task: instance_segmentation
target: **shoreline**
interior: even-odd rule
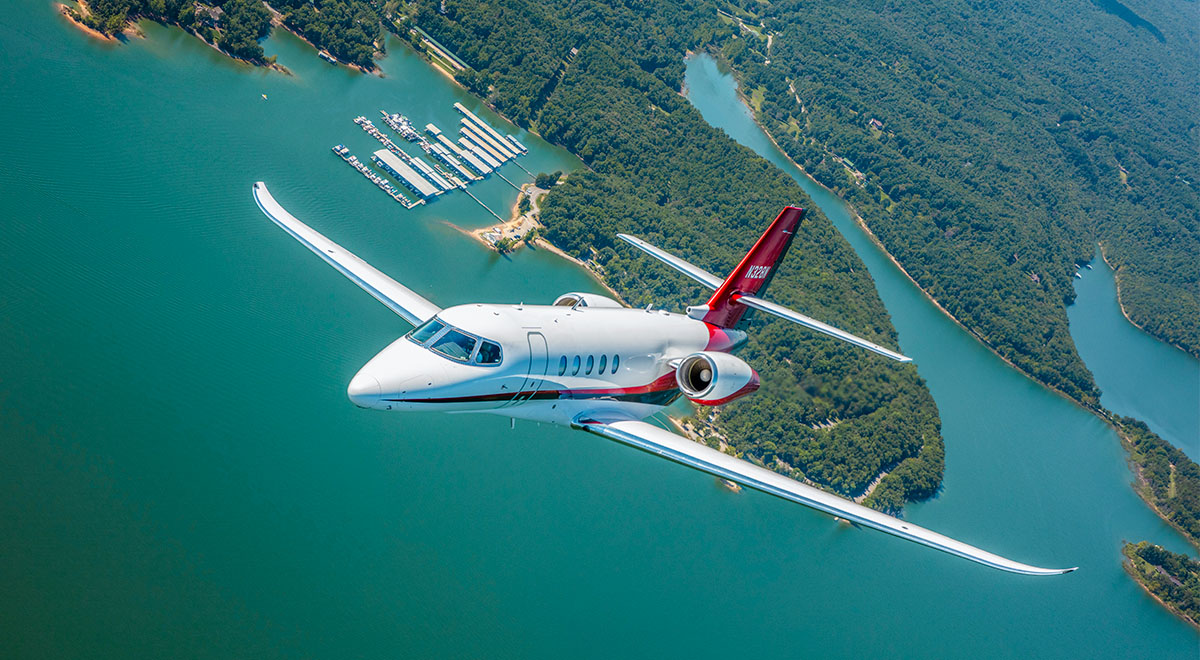
[[[1143,475],[1141,467],[1134,461],[1132,444],[1120,428],[1114,426],[1120,440],[1122,447],[1127,453],[1126,462],[1135,476],[1134,491],[1152,511],[1173,529],[1188,543],[1200,552],[1200,539],[1194,538],[1178,524],[1167,516],[1157,505],[1153,500],[1150,485]]]
[[[1063,398],[1097,417],[1113,430],[1126,454],[1126,461],[1135,477],[1133,490],[1154,513],[1191,545],[1200,550],[1200,540],[1191,538],[1180,526],[1168,518],[1148,497],[1149,484],[1134,461],[1131,444],[1115,414],[1097,403],[1094,407],[1037,378],[1001,354],[991,345],[952,314],[914,279],[886,247],[865,221],[854,206],[812,176],[780,147],[773,134],[764,127],[748,104],[742,90],[743,85],[739,79],[736,92],[739,99],[750,112],[753,122],[789,163],[807,176],[817,185],[838,199],[847,209],[854,220],[872,242],[929,302],[990,352],[1015,370],[1041,387]],[[1114,274],[1114,281],[1117,286],[1118,303],[1125,318],[1135,327],[1144,332],[1143,328],[1131,320],[1120,301],[1119,279],[1116,270],[1108,261],[1101,242],[1101,255]],[[736,69],[730,67],[736,81]],[[1147,332],[1147,336],[1163,341]],[[1177,348],[1181,348],[1169,342],[1164,342]]]
[[[273,27],[278,27],[290,33],[299,39],[319,53],[323,50],[318,47],[302,34],[287,26],[282,20],[282,14],[268,4],[267,7],[272,13],[272,17],[271,22]],[[365,74],[374,75],[384,78],[382,68],[377,65],[372,69],[368,70],[361,66],[353,63],[338,60],[333,63],[328,63],[337,66],[345,66]],[[290,71],[283,70],[290,75]]]
[[[89,26],[77,19],[73,12],[81,13],[86,12],[90,13],[86,0],[77,0],[80,9],[75,9],[64,3],[55,3],[58,13],[78,29],[91,37],[107,42],[117,42],[121,40],[116,36],[104,33]],[[128,37],[142,37],[143,35],[136,25],[133,20],[129,20],[120,33]]]
[[[1125,554],[1123,548],[1122,553],[1122,566],[1127,574],[1132,578],[1145,594],[1149,596],[1170,613],[1200,631],[1200,623],[1193,620],[1164,600],[1152,591],[1147,584],[1143,582],[1139,575],[1136,571],[1136,567],[1130,559]]]
[[[1102,408],[1098,410],[1069,395],[1057,387],[1039,380],[1027,371],[999,353],[995,348],[951,313],[913,278],[871,229],[855,207],[810,174],[782,149],[772,133],[763,126],[742,92],[743,85],[738,79],[737,95],[742,104],[748,109],[755,124],[785,159],[818,186],[838,199],[847,209],[855,222],[864,232],[870,240],[923,296],[943,314],[993,354],[1018,372],[1042,387],[1074,403],[1085,410],[1093,413],[1112,425],[1112,421],[1106,418],[1104,413],[1112,414]],[[736,69],[730,68],[736,80]]]
[[[470,236],[490,249],[505,254],[484,236],[498,226],[501,237],[506,231],[528,227],[527,232],[535,232],[546,228],[540,221],[540,208],[534,200],[548,193],[530,183],[521,185],[521,191],[510,209],[510,219],[505,222],[480,229],[468,230],[446,221],[447,224],[459,231]],[[539,233],[531,240],[524,240],[525,232],[516,241],[510,253],[524,244],[535,250],[541,248],[574,264],[582,269],[618,302],[626,304],[622,296],[605,281],[601,273],[587,263],[560,249]],[[524,214],[519,214],[519,206],[522,194],[529,197],[531,204],[530,210]],[[528,194],[533,190],[542,191],[542,194]]]
[[[1108,260],[1104,245],[1102,241],[1097,241],[1097,245],[1099,246],[1102,259],[1112,272],[1116,291],[1116,296],[1119,309],[1126,320],[1137,329],[1152,338],[1175,348],[1181,351],[1187,355],[1192,356],[1192,353],[1178,344],[1157,336],[1149,331],[1132,319],[1124,306],[1121,295],[1121,291],[1120,270],[1116,267]]]

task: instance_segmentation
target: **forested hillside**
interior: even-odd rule
[[[1118,272],[1122,302],[1133,320],[1154,335],[1200,353],[1200,160],[1197,156],[1200,86],[1200,14],[1194,1],[1137,5],[1142,18],[1128,23],[1085,0],[1056,4],[1026,1],[999,5],[938,0],[917,5],[882,2],[789,1],[728,7],[771,38],[770,44],[749,31],[723,45],[723,53],[736,69],[760,119],[794,160],[855,205],[872,229],[922,287],[999,352],[1041,380],[1093,404],[1096,391],[1068,336],[1064,305],[1073,299],[1071,276],[1099,241]]]
[[[734,30],[715,21],[711,8],[659,1],[616,6],[577,1],[568,9],[525,3],[489,4],[455,1],[423,7],[415,21],[475,69],[460,75],[464,82],[509,116],[580,155],[592,170],[572,175],[544,199],[542,215],[550,239],[568,252],[600,264],[609,282],[633,303],[679,308],[705,298],[705,292],[613,239],[618,231],[637,234],[715,272],[728,272],[785,204],[799,203],[811,211],[769,293],[772,298],[886,345],[895,346],[895,335],[869,274],[848,245],[790,178],[706,123],[679,93],[685,50],[730,37]],[[846,494],[859,494],[879,473],[891,470],[868,502],[885,509],[898,509],[906,499],[930,496],[941,482],[943,450],[935,404],[912,366],[895,363],[783,322],[760,319],[742,355],[760,370],[764,386],[753,395],[723,407],[717,428],[737,450],[791,476],[802,476]]]

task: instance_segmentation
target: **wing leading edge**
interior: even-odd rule
[[[1004,571],[1039,576],[1069,573],[1077,568],[1056,569],[1040,568],[1011,560],[855,503],[692,441],[642,421],[610,415],[603,419],[585,415],[576,420],[575,427],[693,468],[824,512],[889,534]]]
[[[297,219],[285,210],[271,195],[264,182],[256,182],[253,188],[254,197],[261,210],[274,222],[345,276],[414,326],[418,325],[437,314],[441,309],[429,301],[386,275]]]

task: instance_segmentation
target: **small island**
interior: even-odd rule
[[[1143,541],[1139,543],[1128,543],[1121,549],[1125,557],[1124,567],[1146,591],[1171,611],[1195,627],[1200,628],[1200,562],[1185,555],[1170,552],[1157,545]]]

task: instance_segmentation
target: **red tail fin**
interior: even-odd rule
[[[768,228],[748,253],[703,307],[690,309],[688,314],[719,327],[728,328],[738,325],[748,308],[730,300],[736,294],[757,296],[765,290],[777,267],[792,243],[795,232],[805,213],[803,209],[789,206],[785,208]]]

